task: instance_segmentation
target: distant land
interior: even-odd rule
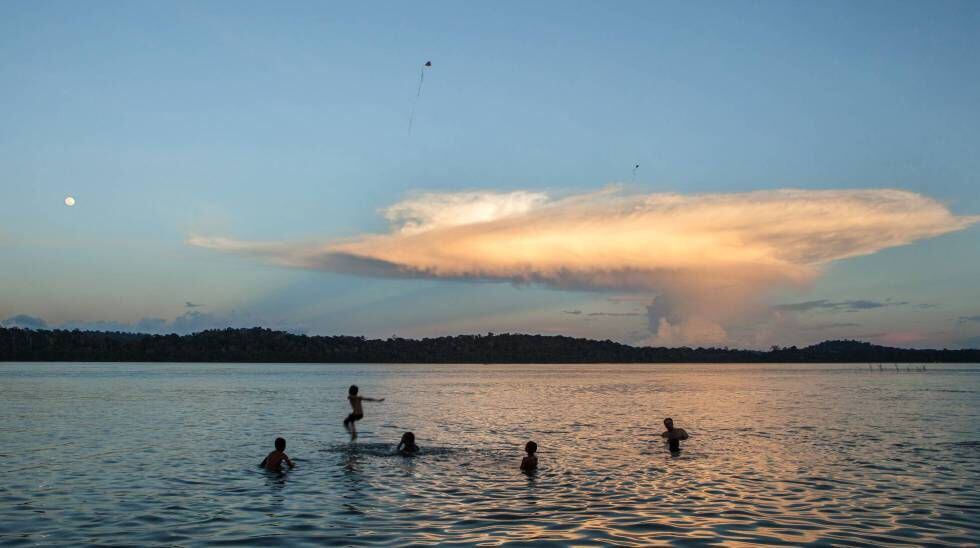
[[[806,347],[774,347],[768,351],[721,348],[657,347],[635,347],[607,340],[601,341],[561,336],[514,334],[461,335],[421,339],[370,339],[352,336],[306,336],[261,328],[209,330],[187,335],[156,335],[119,332],[0,328],[0,361],[153,362],[352,363],[797,363],[980,363],[980,349],[946,350],[892,348],[853,340],[828,341]]]

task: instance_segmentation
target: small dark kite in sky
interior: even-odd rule
[[[426,61],[420,70],[420,78],[417,91],[417,94],[412,106],[409,122],[409,135],[411,132],[414,120],[414,116],[416,108],[421,96],[423,86],[425,70],[426,68],[430,68],[432,65],[431,61]]]

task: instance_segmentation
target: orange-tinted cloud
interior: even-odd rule
[[[419,195],[391,206],[382,212],[392,225],[387,233],[365,235],[344,241],[279,243],[245,242],[223,237],[190,236],[191,245],[246,255],[287,266],[373,276],[495,280],[543,284],[566,289],[643,291],[668,296],[674,307],[654,320],[667,341],[692,341],[699,337],[713,342],[724,340],[724,324],[771,287],[802,284],[814,278],[827,263],[964,229],[979,218],[953,215],[942,203],[917,193],[887,189],[857,190],[788,190],[692,195],[669,194],[628,195],[612,190],[555,199],[538,192],[474,192]],[[697,336],[686,337],[684,325]]]

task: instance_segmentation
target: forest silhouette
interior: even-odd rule
[[[156,362],[268,362],[359,363],[885,363],[980,363],[980,349],[947,350],[894,348],[850,340],[827,341],[807,347],[773,347],[768,350],[692,347],[636,347],[607,340],[594,340],[561,336],[512,334],[461,335],[419,339],[398,338],[375,339],[353,336],[308,336],[261,328],[209,330],[187,335],[156,335],[121,332],[0,328],[0,361]]]

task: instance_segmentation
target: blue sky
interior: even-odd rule
[[[976,2],[745,3],[588,2],[371,4],[213,2],[93,4],[52,2],[0,4],[0,319],[26,314],[54,326],[151,326],[163,330],[258,324],[313,333],[417,336],[459,332],[528,331],[645,342],[657,326],[649,307],[657,292],[563,289],[545,285],[464,280],[375,278],[289,267],[187,244],[188,237],[199,234],[265,242],[335,241],[389,230],[380,210],[420,193],[533,191],[556,196],[579,195],[619,182],[628,193],[733,194],[772,189],[904,189],[939,201],[955,215],[980,215],[980,71],[975,70],[980,6]],[[980,326],[980,234],[975,226],[823,265],[812,281],[755,296],[772,306],[813,301],[878,303],[877,307],[815,306],[776,326],[754,316],[724,326],[732,345],[796,344],[843,336],[910,346],[979,344]],[[407,125],[422,63],[431,60],[411,135]],[[66,195],[76,196],[76,207],[64,206]]]

